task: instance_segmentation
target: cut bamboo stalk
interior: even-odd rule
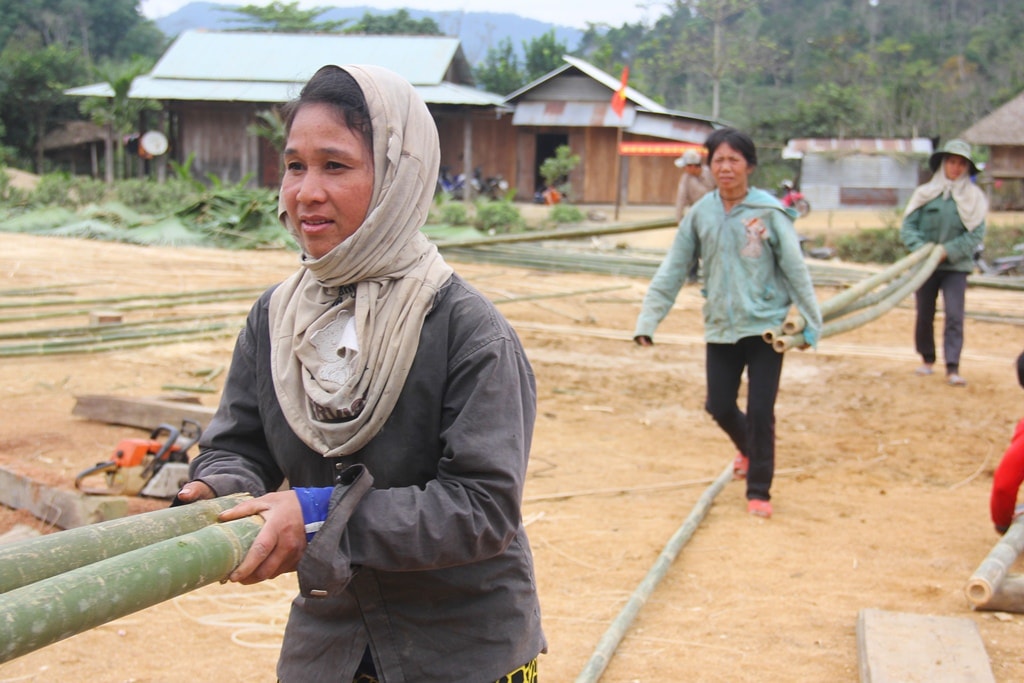
[[[632,223],[627,223],[596,227],[567,228],[549,231],[534,231],[458,240],[436,240],[436,246],[441,249],[459,248],[523,242],[533,242],[554,239],[565,239],[627,233],[653,229],[672,228],[677,227],[678,223],[670,218]]]
[[[993,611],[1019,613],[1024,613],[1024,575],[1006,575],[994,590],[992,596],[983,603],[972,605],[972,609],[983,611]]]
[[[967,582],[965,589],[966,597],[972,605],[977,606],[988,603],[1002,582],[1010,568],[1024,549],[1024,517],[1018,517],[995,545]]]
[[[868,305],[866,296],[880,285],[898,278],[909,270],[920,264],[931,252],[933,245],[928,245],[919,249],[884,269],[862,280],[833,297],[821,302],[819,307],[824,321],[826,321]],[[802,316],[798,314],[783,323],[780,334],[769,335],[767,331],[761,336],[780,352],[792,347],[779,348],[775,346],[775,341],[781,336],[793,336],[801,333],[807,323]]]
[[[733,469],[731,461],[728,465],[709,487],[703,492],[697,503],[666,545],[653,565],[599,642],[590,660],[576,679],[576,683],[590,683],[598,681],[629,627],[658,584],[665,575],[684,546],[690,539],[708,512],[714,499],[733,478]]]
[[[209,500],[198,501],[189,505],[164,509],[97,523],[0,546],[0,594],[90,564],[199,529],[215,523],[219,514],[249,497],[243,493]]]
[[[773,343],[775,339],[782,336],[783,332],[781,327],[775,327],[764,331],[762,334],[762,338],[766,343],[771,344]]]
[[[224,581],[243,559],[262,525],[262,518],[255,516],[213,525],[50,577],[0,595],[0,664],[90,629],[217,581]]]
[[[803,316],[798,316],[785,320],[782,326],[782,333],[785,335],[791,335],[802,332],[806,325],[806,322]]]
[[[941,246],[933,245],[933,249],[928,249],[928,255],[922,266],[916,271],[914,277],[909,279],[886,299],[856,314],[827,322],[823,325],[820,335],[821,339],[848,331],[876,319],[896,306],[908,295],[919,287],[933,272],[945,253]],[[806,344],[803,333],[792,335],[785,335],[772,341],[773,349],[780,353]]]
[[[830,311],[828,316],[823,316],[825,321],[833,320],[850,314],[854,312],[873,305],[892,296],[894,292],[901,288],[909,279],[913,278],[924,264],[919,262],[899,275],[880,289],[860,297],[843,308]]]
[[[823,316],[841,308],[869,292],[879,285],[891,280],[917,263],[927,259],[939,245],[929,244],[916,250],[907,256],[875,274],[868,277],[822,303],[820,307]]]

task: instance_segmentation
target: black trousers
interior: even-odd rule
[[[707,398],[705,408],[742,454],[749,458],[746,498],[751,499],[770,500],[770,488],[774,474],[775,454],[775,419],[774,408],[779,386],[784,354],[777,352],[760,337],[746,337],[733,344],[707,344],[706,357]],[[746,413],[737,404],[743,370],[747,370],[748,384]]]
[[[934,322],[938,292],[942,292],[944,313],[943,354],[947,373],[958,373],[964,338],[965,296],[967,285],[967,272],[936,270],[916,292],[915,347],[925,363],[935,363],[937,358],[934,334]]]

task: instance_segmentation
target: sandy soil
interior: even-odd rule
[[[970,386],[952,389],[938,376],[918,378],[911,340],[912,310],[906,304],[867,326],[822,341],[817,351],[787,353],[778,405],[778,474],[773,488],[775,516],[767,521],[746,515],[742,483],[729,483],[629,629],[601,679],[610,683],[681,681],[857,681],[858,661],[855,629],[858,611],[869,608],[965,618],[977,623],[997,681],[1024,681],[1024,616],[970,611],[963,585],[997,540],[986,513],[991,474],[1024,410],[1024,395],[1014,378],[1013,361],[1024,346],[1021,326],[969,318],[962,370]],[[491,298],[558,295],[499,304],[521,335],[539,380],[539,415],[524,503],[550,647],[539,663],[542,681],[573,681],[590,659],[596,645],[703,493],[734,456],[730,444],[704,412],[703,342],[698,288],[684,288],[651,349],[641,349],[628,340],[648,281],[635,278],[537,272],[508,267],[454,262],[455,267]],[[273,681],[276,650],[295,581],[290,575],[254,588],[215,584],[0,665],[0,681]],[[117,440],[140,433],[71,416],[76,395],[98,393],[153,397],[172,385],[197,385],[199,373],[230,362],[231,337],[85,355],[58,355],[0,359],[0,464],[69,488],[77,471],[109,457]],[[0,289],[5,292],[62,284],[79,299],[272,284],[295,268],[294,254],[158,249],[0,234]],[[882,225],[877,212],[809,216],[801,230],[835,231]],[[971,288],[967,308],[1021,315],[1022,293]],[[0,508],[0,534],[20,523],[43,529],[27,514]],[[665,246],[671,230],[630,235],[631,245]],[[240,322],[249,303],[238,299],[217,305]],[[73,324],[69,320],[1,324],[0,333],[19,327]],[[643,220],[662,211],[627,211],[623,220]],[[200,395],[204,405],[215,405],[217,393]],[[821,286],[822,301],[836,292]]]

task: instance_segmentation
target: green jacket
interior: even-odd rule
[[[746,198],[726,215],[718,190],[709,192],[695,204],[682,221],[669,251],[652,280],[645,297],[634,336],[653,336],[654,330],[669,312],[684,281],[692,258],[699,253],[703,265],[705,302],[703,308],[706,341],[710,343],[734,343],[745,337],[760,336],[768,329],[781,326],[793,303],[805,319],[809,339],[816,339],[822,326],[822,318],[810,276],[799,245],[799,240],[791,219],[774,196],[758,188],[751,188]]]
[[[909,250],[914,251],[928,243],[941,244],[945,249],[948,257],[938,265],[937,270],[957,271],[971,273],[974,269],[973,252],[982,243],[986,226],[984,221],[975,230],[967,230],[958,213],[956,202],[950,197],[945,198],[939,196],[920,207],[904,219],[900,234],[903,243]]]

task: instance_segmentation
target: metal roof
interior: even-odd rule
[[[173,79],[157,79],[147,76],[136,77],[132,85],[130,97],[142,99],[192,101],[281,103],[289,101],[298,95],[305,81],[285,82],[217,81]],[[425,102],[431,104],[503,107],[503,100],[501,96],[464,85],[446,82],[433,85],[413,86]],[[112,92],[108,84],[102,83],[67,90],[67,94],[80,96],[111,97]]]
[[[621,80],[582,60],[571,56],[563,56],[566,64],[510,94],[504,100],[515,108],[512,124],[520,126],[612,127],[622,127],[625,132],[672,140],[702,144],[711,130],[720,126],[713,119],[668,109],[627,85],[625,107],[621,118],[610,107],[611,96],[621,87]],[[593,87],[582,87],[581,82],[599,84]],[[608,91],[606,97],[602,92],[602,87]]]
[[[783,159],[799,159],[809,153],[886,154],[915,154],[928,155],[933,151],[933,145],[929,138],[820,138],[816,139],[790,139],[782,153]]]
[[[303,82],[324,64],[375,64],[395,71],[415,85],[434,85],[442,82],[459,49],[459,40],[453,37],[435,36],[386,36],[228,32],[212,32],[192,30],[181,34],[158,61],[150,74],[153,78],[174,79],[281,82]]]
[[[609,89],[609,100],[613,92],[618,91],[621,85],[621,80],[607,73],[595,66],[579,58],[563,55],[566,64],[550,72],[506,96],[505,101],[512,102],[531,90],[558,77],[571,69],[575,69],[605,86]],[[670,110],[642,94],[627,84],[625,93],[627,101],[632,103],[641,108],[657,113],[668,114]]]
[[[427,103],[479,106],[500,106],[503,100],[500,96],[473,88],[470,68],[457,38],[433,36],[376,36],[190,31],[182,32],[149,73],[134,79],[129,97],[162,100],[204,101],[285,102],[295,97],[308,79],[324,64],[372,64],[388,68],[410,81]],[[107,84],[98,83],[65,91],[70,95],[110,97],[113,93]]]

